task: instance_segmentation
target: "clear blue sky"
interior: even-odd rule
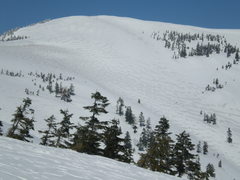
[[[150,20],[167,22],[213,28],[229,28],[240,29],[240,0],[0,0],[0,33],[15,27],[24,26],[43,20],[75,15],[110,15],[130,17],[146,20]]]

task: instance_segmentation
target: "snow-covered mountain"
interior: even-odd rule
[[[80,122],[79,117],[88,114],[82,107],[92,103],[90,97],[91,93],[97,90],[109,99],[111,104],[108,109],[109,113],[100,119],[107,120],[114,118],[120,119],[123,132],[130,131],[134,146],[138,143],[141,128],[134,135],[132,127],[126,124],[124,118],[115,114],[116,102],[119,97],[123,98],[126,106],[131,106],[134,114],[138,117],[140,111],[144,113],[145,118],[150,117],[153,125],[157,123],[160,117],[164,115],[170,120],[171,130],[175,134],[185,130],[190,134],[194,142],[203,141],[209,142],[209,155],[200,155],[204,166],[209,162],[213,163],[216,169],[216,179],[228,180],[240,178],[240,125],[239,121],[240,115],[240,65],[233,63],[235,53],[228,57],[224,51],[227,43],[233,46],[240,47],[240,30],[227,30],[209,29],[165,23],[145,21],[128,18],[105,16],[86,17],[82,16],[77,16],[57,19],[18,29],[1,37],[4,41],[0,42],[0,69],[16,72],[21,72],[21,77],[8,76],[4,73],[0,75],[0,93],[0,120],[4,122],[5,131],[9,126],[12,115],[16,108],[26,96],[25,88],[36,93],[28,96],[33,100],[33,108],[35,112],[35,120],[34,143],[38,143],[40,135],[37,131],[46,127],[43,119],[47,118],[53,114],[60,119],[59,109],[67,109],[74,114],[72,120],[76,123]],[[209,34],[219,37],[220,53],[210,53],[209,57],[203,56],[188,56],[184,58],[171,58],[177,52],[175,48],[166,48],[165,34],[172,31],[184,34],[200,34],[205,36]],[[65,77],[76,77],[70,81],[62,81],[63,85],[68,86],[73,82],[76,95],[72,97],[73,102],[65,102],[46,91],[39,91],[39,96],[35,96],[40,84],[45,86],[39,78],[30,75],[30,72],[61,74]],[[217,43],[217,40],[197,39],[186,43],[187,54],[199,43],[206,45],[210,43]],[[214,125],[203,122],[203,116],[200,112],[211,114],[216,113],[218,124]],[[206,90],[207,85],[214,86],[213,81],[218,78],[223,87],[212,91]],[[26,146],[34,153],[34,148],[45,151],[42,147],[16,142],[18,148]],[[233,135],[233,143],[226,143],[227,128],[231,128]],[[13,141],[2,138],[1,147],[5,143],[10,147],[15,148]],[[46,148],[48,153],[64,153],[64,150],[53,150]],[[66,157],[75,158],[78,154],[72,152]],[[220,159],[223,163],[223,167],[218,169],[217,164]],[[225,68],[229,61],[232,68]],[[138,153],[136,149],[135,160],[138,160]],[[89,156],[80,155],[85,159]],[[138,99],[142,100],[140,105]],[[97,159],[101,163],[101,158]]]

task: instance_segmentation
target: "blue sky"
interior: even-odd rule
[[[213,28],[229,28],[240,29],[240,0],[1,0],[0,9],[0,33],[12,28],[24,26],[43,20],[75,15],[113,15],[118,16],[131,17],[145,20],[149,20],[167,22]]]

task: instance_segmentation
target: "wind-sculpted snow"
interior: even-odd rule
[[[89,17],[76,16],[52,20],[42,24],[38,24],[20,29],[13,33],[17,36],[27,36],[28,39],[5,42],[0,42],[0,68],[12,70],[17,72],[21,70],[25,74],[33,72],[55,73],[75,77],[74,83],[76,95],[72,97],[72,103],[66,103],[45,92],[40,92],[40,96],[31,96],[35,113],[36,123],[35,127],[36,131],[32,132],[35,137],[34,143],[38,143],[39,135],[37,131],[45,128],[44,119],[54,114],[60,122],[60,109],[68,109],[70,113],[74,113],[73,122],[80,123],[79,117],[86,114],[82,107],[91,104],[90,94],[97,90],[109,99],[111,103],[108,115],[101,117],[104,121],[113,118],[120,119],[123,132],[130,131],[135,148],[139,138],[140,130],[135,134],[130,126],[125,123],[124,118],[115,114],[116,102],[119,96],[123,98],[126,106],[131,106],[136,117],[143,111],[145,118],[150,117],[153,126],[157,123],[160,117],[164,115],[170,120],[171,130],[174,134],[184,130],[189,132],[194,142],[207,141],[210,149],[209,155],[201,157],[204,166],[212,161],[216,167],[219,160],[223,160],[223,169],[216,168],[218,179],[226,180],[240,177],[240,96],[240,64],[236,64],[230,69],[224,70],[222,66],[233,60],[235,55],[227,58],[225,53],[213,54],[208,58],[198,56],[176,59],[172,59],[173,51],[164,48],[164,42],[153,40],[152,32],[159,32],[160,35],[168,30],[183,33],[218,34],[225,37],[228,42],[235,46],[240,47],[240,30],[225,30],[209,29],[165,23],[144,21],[128,18],[103,16]],[[6,128],[9,124],[16,106],[20,105],[22,98],[26,97],[24,89],[34,90],[37,86],[33,86],[32,79],[27,76],[20,78],[14,78],[0,75],[0,109],[0,119],[4,121]],[[206,85],[211,84],[214,78],[218,78],[225,88],[213,92],[205,91]],[[203,122],[203,115],[199,115],[201,110],[209,114],[215,113],[217,118],[217,125],[208,124]],[[233,135],[233,144],[226,143],[227,128],[231,128]],[[135,161],[138,157],[138,151],[135,151]],[[219,159],[212,155],[219,154]],[[139,98],[142,104],[136,103]],[[41,84],[37,80],[37,85]]]
[[[98,156],[92,156],[68,150],[46,147],[34,144],[26,143],[8,138],[0,137],[0,168],[0,180],[33,180],[37,179],[42,180],[113,180],[144,180],[148,179],[159,180],[177,180],[178,178],[154,172],[131,165]]]

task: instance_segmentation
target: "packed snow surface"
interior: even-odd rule
[[[180,179],[175,177],[151,171],[128,164],[97,156],[93,156],[75,152],[74,151],[54,148],[46,147],[34,144],[27,143],[7,138],[0,137],[0,143],[1,147],[0,152],[0,180],[50,180],[108,180],[151,180],[175,180]]]
[[[108,108],[109,114],[100,118],[107,121],[114,117],[120,119],[123,132],[130,131],[135,146],[139,138],[140,131],[136,134],[132,133],[132,128],[124,122],[124,118],[115,115],[116,102],[119,96],[123,98],[126,106],[131,106],[136,117],[143,111],[145,118],[150,117],[153,125],[157,123],[160,117],[164,115],[170,120],[171,131],[175,134],[185,130],[190,134],[194,142],[203,141],[208,141],[210,151],[208,156],[201,157],[205,164],[213,161],[215,168],[220,158],[223,162],[223,169],[217,170],[217,178],[225,180],[236,178],[240,178],[240,101],[240,65],[236,65],[227,71],[220,68],[235,57],[226,58],[226,54],[215,54],[208,57],[192,57],[176,59],[172,59],[172,51],[163,47],[164,43],[152,39],[151,34],[155,32],[163,33],[167,30],[175,30],[181,33],[193,33],[218,34],[225,37],[233,45],[240,47],[240,30],[227,30],[209,29],[165,23],[145,21],[128,18],[105,16],[86,17],[82,16],[77,16],[57,19],[19,29],[13,33],[17,36],[27,36],[27,39],[14,41],[0,42],[0,68],[16,71],[21,71],[26,75],[22,78],[0,75],[0,95],[0,118],[4,123],[5,128],[9,127],[13,112],[26,95],[24,89],[36,90],[31,77],[27,76],[28,72],[61,73],[66,76],[74,76],[75,95],[71,103],[64,102],[45,91],[38,96],[29,96],[33,101],[33,107],[35,111],[35,131],[31,133],[35,136],[34,142],[37,143],[40,136],[37,131],[46,127],[44,120],[53,114],[60,120],[59,109],[67,109],[74,114],[72,121],[76,123],[80,122],[79,117],[88,114],[82,107],[92,103],[90,96],[92,92],[99,91],[109,99],[111,104]],[[223,89],[212,92],[204,92],[206,85],[211,83],[215,77],[225,84]],[[203,116],[199,114],[201,110],[207,113],[216,113],[217,119],[217,125],[210,125],[203,122]],[[227,128],[231,128],[233,135],[233,144],[226,143]],[[24,145],[33,151],[35,145]],[[57,172],[64,172],[64,168],[59,168]],[[60,154],[68,151],[56,150]],[[16,145],[21,149],[22,142]],[[84,158],[92,158],[88,156],[80,155]],[[98,163],[104,158],[97,158]],[[142,104],[136,103],[139,98]],[[79,155],[71,152],[74,157]],[[139,156],[135,153],[135,160]],[[33,173],[40,173],[33,170]],[[41,82],[36,81],[37,85]],[[3,143],[7,141],[3,139]]]

